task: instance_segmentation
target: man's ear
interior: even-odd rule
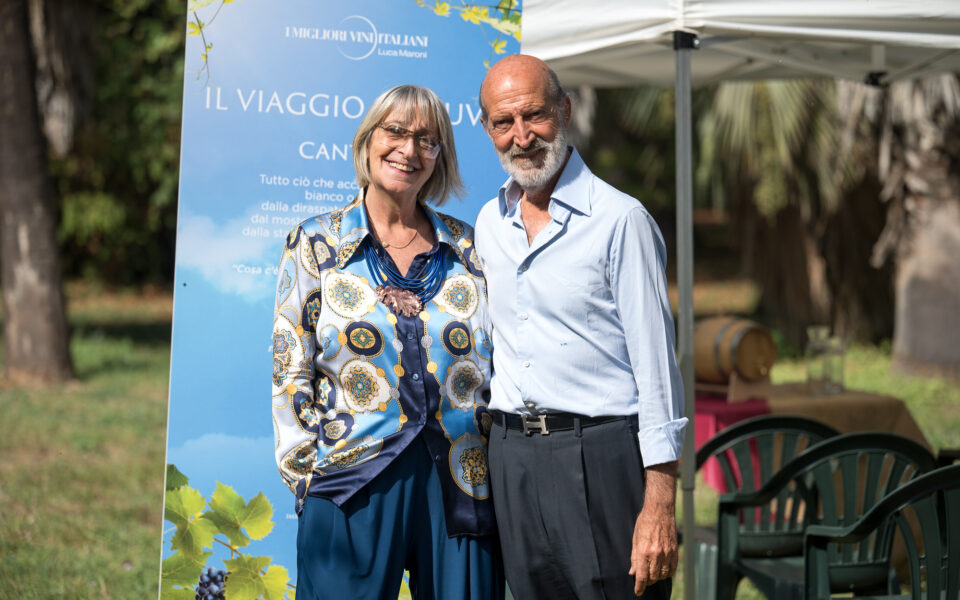
[[[564,113],[565,117],[563,125],[564,125],[564,129],[568,129],[570,123],[572,111],[572,106],[571,101],[569,95],[565,95],[563,100],[564,104]]]

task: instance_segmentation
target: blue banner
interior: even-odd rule
[[[477,92],[489,65],[507,54],[519,51],[520,7],[516,1],[472,5],[418,0],[283,0],[191,0],[188,4],[186,63],[167,451],[167,472],[161,598],[192,598],[203,571],[231,571],[228,587],[231,598],[291,598],[296,577],[296,520],[291,492],[283,485],[274,460],[274,441],[270,410],[272,361],[271,338],[273,298],[284,236],[300,221],[346,204],[357,193],[352,160],[352,139],[360,120],[377,95],[398,84],[413,83],[431,88],[448,106],[468,196],[450,201],[441,210],[470,222],[506,177],[481,126]]]

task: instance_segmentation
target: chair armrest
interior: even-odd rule
[[[938,451],[936,458],[937,464],[939,466],[948,466],[960,460],[960,448],[943,448]]]
[[[850,543],[860,540],[871,532],[873,528],[870,528],[865,531],[859,531],[858,525],[862,525],[863,521],[862,519],[856,523],[845,527],[835,526],[829,526],[816,524],[808,525],[804,530],[804,538],[814,538],[826,540],[827,542]]]

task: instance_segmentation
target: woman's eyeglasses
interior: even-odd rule
[[[384,142],[387,146],[395,148],[404,143],[407,139],[412,137],[416,148],[426,157],[432,159],[436,158],[439,154],[441,147],[441,142],[435,139],[428,134],[423,134],[411,131],[399,125],[390,123],[381,123],[376,126],[385,132],[385,138]]]

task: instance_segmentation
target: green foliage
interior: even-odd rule
[[[232,600],[256,600],[261,597],[265,600],[283,600],[289,575],[284,567],[269,565],[270,559],[266,557],[251,557],[241,556],[237,558],[224,561],[229,573],[225,586]]]
[[[227,536],[234,547],[242,547],[250,544],[250,539],[262,539],[272,530],[273,524],[271,520],[273,511],[272,506],[263,494],[259,493],[248,503],[244,503],[243,499],[231,487],[218,483],[210,502],[211,511],[203,515],[213,522],[220,531]]]
[[[51,171],[62,199],[60,236],[66,275],[99,278],[116,284],[172,279],[177,190],[184,37],[184,6],[180,0],[95,0],[98,13],[92,93],[90,114],[80,123],[73,150],[64,158],[52,162]]]
[[[167,465],[166,482],[165,489],[169,491],[172,490],[177,490],[187,485],[189,481],[187,477],[177,469],[175,465],[169,464]]]
[[[811,216],[835,209],[844,189],[850,186],[855,178],[855,167],[841,151],[835,118],[836,88],[834,81],[807,79],[801,80],[750,82],[726,82],[709,90],[710,99],[699,112],[698,133],[700,159],[697,166],[695,181],[698,194],[719,196],[721,200],[715,204],[725,204],[725,196],[734,194],[733,190],[750,189],[748,195],[761,213],[770,219],[789,203],[800,203]]]
[[[842,190],[853,177],[851,167],[838,158],[839,142],[832,111],[835,93],[834,83],[822,79],[760,82],[730,82],[693,91],[694,143],[699,144],[694,154],[695,204],[722,209],[732,206],[738,198],[749,198],[763,215],[771,217],[790,202],[800,202],[811,207],[814,215],[822,208],[833,209]],[[674,206],[675,166],[674,92],[640,85],[632,89],[598,92],[598,104],[590,160],[598,174],[654,209]]]
[[[495,4],[477,4],[463,2],[457,5],[452,5],[444,1],[436,0],[432,6],[424,0],[413,0],[417,5],[432,11],[439,16],[447,17],[457,13],[464,21],[481,26],[481,30],[492,50],[488,59],[483,62],[488,69],[493,61],[494,55],[506,54],[507,37],[513,37],[517,42],[521,42],[521,27],[522,11],[517,0],[500,0]],[[496,32],[496,37],[492,40],[488,37],[483,25],[490,27]]]
[[[579,149],[596,174],[612,185],[636,198],[650,210],[656,212],[675,206],[674,92],[645,85],[628,90],[598,90],[594,122],[594,133],[589,147]]]
[[[187,557],[193,557],[203,554],[203,548],[212,545],[214,536],[218,529],[217,525],[200,514],[206,504],[206,500],[200,492],[190,487],[185,487],[166,493],[165,518],[176,526],[176,531],[171,542],[171,548],[179,551]]]
[[[192,592],[207,561],[213,553],[212,548],[215,542],[230,549],[231,558],[223,561],[229,573],[224,584],[228,597],[234,600],[283,600],[289,586],[289,575],[286,569],[277,565],[272,565],[269,557],[244,555],[238,549],[267,536],[273,529],[273,507],[261,492],[247,502],[231,487],[218,482],[216,489],[208,501],[199,491],[186,485],[188,479],[173,465],[167,465],[168,477],[164,518],[176,527],[170,542],[170,548],[174,553],[163,560],[161,588],[162,600],[185,598],[184,592]],[[171,489],[170,478],[176,486]]]
[[[173,555],[164,560],[162,564],[161,587],[161,597],[164,600],[190,597],[183,594],[185,593],[193,595],[193,589],[199,579],[200,574],[204,567],[206,559],[213,554],[211,550],[192,555],[182,552]]]
[[[208,40],[205,32],[217,17],[224,5],[233,3],[238,0],[220,0],[215,9],[211,9],[212,13],[205,11],[206,22],[201,18],[199,11],[217,2],[217,0],[189,0],[187,8],[189,14],[187,24],[187,36],[198,36],[202,39],[203,47],[200,57],[202,61],[202,66],[197,72],[197,79],[205,78],[203,83],[204,87],[209,83],[210,75],[210,53],[213,48],[213,43]]]

